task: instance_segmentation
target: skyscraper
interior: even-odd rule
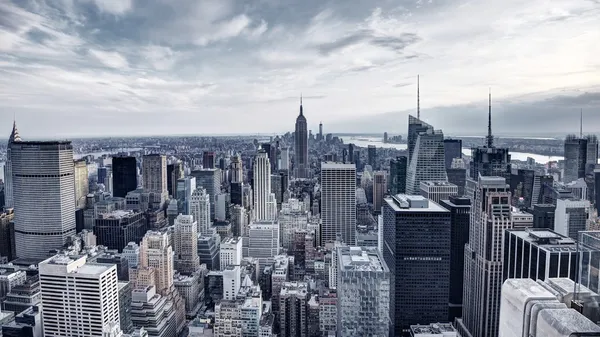
[[[337,311],[338,318],[337,323],[338,336],[358,337],[363,336],[388,336],[390,327],[390,271],[379,252],[374,249],[370,250],[359,247],[337,247],[337,261],[333,262],[337,264],[337,290],[338,294]]]
[[[74,171],[75,191],[76,209],[85,208],[86,204],[86,199],[89,192],[88,171],[87,164],[85,160],[79,160],[74,162]]]
[[[289,337],[308,336],[308,316],[307,312],[310,295],[308,291],[308,284],[305,282],[285,282],[280,290],[279,299],[279,315],[280,336],[285,337]]]
[[[242,162],[239,155],[235,155],[231,157],[231,183],[243,183],[243,171]]]
[[[39,263],[39,274],[42,300],[44,304],[42,310],[44,336],[70,337],[75,336],[103,336],[103,326],[109,323],[120,325],[118,282],[116,265],[88,264],[86,256],[78,257],[73,257],[65,255],[57,255]]]
[[[458,195],[458,187],[455,185],[446,181],[422,181],[420,185],[420,195],[437,203],[440,203],[441,200],[445,200],[449,199],[449,197]]]
[[[391,195],[402,194],[406,192],[406,188],[407,172],[408,161],[406,156],[400,156],[395,159],[390,160],[390,174],[389,189]]]
[[[142,169],[143,188],[144,188],[146,192],[152,192],[160,194],[164,194],[168,193],[167,188],[167,170],[166,159],[165,155],[153,154],[143,156]]]
[[[321,235],[321,239],[323,243],[335,241],[339,233],[343,241],[349,245],[355,245],[356,223],[356,168],[354,164],[347,164],[324,162],[321,165],[321,211],[322,218]]]
[[[113,157],[112,160],[113,182],[113,196],[118,197],[125,198],[128,192],[136,190],[138,186],[137,179],[137,165],[135,157]]]
[[[450,196],[449,199],[440,201],[440,205],[450,211],[451,215],[451,237],[450,266],[449,305],[449,321],[453,322],[455,318],[462,317],[464,276],[464,249],[469,239],[470,217],[471,203],[469,198],[454,196]]]
[[[296,178],[308,178],[309,174],[308,151],[308,137],[307,120],[303,114],[302,97],[300,100],[300,113],[296,120],[295,129],[295,152],[294,169]]]
[[[211,224],[210,211],[210,198],[205,189],[200,187],[192,193],[190,200],[190,213],[197,222],[198,233],[204,236],[209,234]]]
[[[446,169],[451,168],[453,160],[456,158],[462,158],[462,139],[445,139],[444,142],[445,165]]]
[[[503,262],[502,249],[502,239],[504,231],[512,228],[511,213],[511,195],[505,179],[500,177],[479,176],[477,183],[469,179],[468,184],[475,184],[473,197],[469,235],[469,241],[465,248],[465,260],[463,306],[463,319],[458,321],[457,328],[462,336],[494,337],[498,335],[498,323],[500,299],[500,292],[502,284],[502,266]]]
[[[183,162],[175,162],[167,165],[167,187],[169,195],[175,197],[177,194],[177,181],[184,177],[183,166]]]
[[[116,210],[111,212],[98,214],[94,221],[94,235],[96,236],[97,244],[105,246],[109,249],[117,250],[121,253],[128,243],[135,242],[140,242],[147,230],[146,218],[143,213],[131,211]]]
[[[381,208],[383,204],[383,199],[386,194],[387,190],[387,184],[386,180],[387,176],[386,172],[382,171],[374,172],[373,181],[373,208],[375,212],[381,212]]]
[[[179,214],[175,220],[174,247],[175,245],[175,269],[182,274],[190,275],[199,270],[199,261],[197,245],[198,241],[198,227],[197,223],[192,215],[185,215]]]
[[[11,153],[14,203],[15,207],[15,231],[16,253],[19,258],[43,259],[47,257],[49,250],[61,248],[66,242],[68,237],[75,234],[76,227],[75,218],[75,202],[73,148],[70,141],[48,141],[46,142],[14,142],[11,146]]]
[[[434,202],[419,196],[399,195],[385,198],[383,210],[383,258],[390,271],[391,278],[390,291],[390,317],[394,325],[394,336],[402,336],[402,330],[420,322],[438,322],[447,321],[448,317],[451,241],[451,213]]]
[[[588,200],[568,199],[558,199],[557,202],[554,217],[554,231],[562,235],[567,236],[575,240],[578,240],[578,232],[585,231],[590,212],[590,204]]]
[[[355,152],[354,150],[355,146],[353,143],[349,143],[351,144],[348,144],[348,159],[347,163],[351,163],[351,164],[355,163]]]
[[[409,136],[415,138],[412,144],[409,142],[409,154],[410,154],[407,172],[406,194],[415,195],[419,193],[420,181],[447,181],[447,177],[445,165],[443,135],[442,130],[434,130],[433,127],[409,115]],[[411,151],[410,145],[413,146]]]
[[[503,177],[506,179],[506,183],[510,183],[510,157],[508,148],[496,148],[493,143],[494,138],[492,132],[491,97],[491,92],[489,96],[488,123],[488,134],[486,138],[486,144],[480,147],[472,148],[472,160],[470,168],[470,178],[477,181],[479,175],[484,176],[490,176]],[[465,190],[467,194],[472,193],[472,191]],[[473,196],[467,196],[471,198]]]
[[[220,178],[219,169],[202,169],[192,171],[190,175],[196,178],[196,186],[201,187],[205,189],[210,198],[210,220],[214,219],[215,215],[215,205],[216,195],[220,193]]]
[[[275,196],[272,192],[271,185],[271,168],[269,159],[266,152],[260,148],[255,158],[253,170],[254,182],[254,219],[257,221],[271,221],[275,220],[277,210]]]
[[[206,169],[214,169],[215,167],[215,152],[213,151],[204,151],[203,154],[203,168]]]
[[[588,148],[587,139],[578,137],[574,135],[569,135],[565,138],[564,145],[564,169],[563,182],[568,183],[576,180],[579,178],[584,178],[587,159]]]
[[[377,150],[376,146],[372,145],[368,145],[367,151],[368,157],[368,165],[370,165],[373,169],[377,169],[376,164],[377,166]]]
[[[16,125],[16,121],[13,121],[13,128],[10,136],[8,142],[7,147],[6,160],[4,170],[4,184],[5,204],[5,208],[14,208],[13,184],[12,163],[12,144],[17,143],[22,141],[20,136]]]

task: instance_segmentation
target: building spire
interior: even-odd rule
[[[302,98],[302,94],[301,92],[300,101],[300,114],[302,117],[303,113]]]
[[[417,117],[420,121],[420,82],[419,75],[417,75]]]
[[[491,98],[491,87],[489,90],[489,104],[488,109],[489,107],[488,116],[488,128],[487,143],[487,147],[491,148],[493,145],[492,125]]]
[[[9,138],[9,144],[11,143],[18,142],[22,141],[17,128],[16,123],[16,119],[17,118],[13,117],[13,126],[10,137]]]

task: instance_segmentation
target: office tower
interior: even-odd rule
[[[567,135],[564,142],[564,169],[563,182],[568,183],[578,179],[579,178],[585,178],[585,168],[587,161],[587,156],[588,150],[587,143],[587,139],[578,137],[574,135]]]
[[[488,134],[486,138],[486,144],[480,147],[472,148],[472,160],[470,166],[470,179],[477,181],[479,175],[484,176],[489,176],[504,177],[507,183],[510,183],[510,157],[508,148],[496,148],[493,143],[494,138],[492,133],[491,100],[491,92],[489,98],[488,123]]]
[[[138,270],[151,267],[154,271],[154,282],[150,284],[156,285],[157,292],[164,294],[172,286],[174,271],[174,256],[168,234],[155,231],[148,231],[143,238],[140,248],[140,257]],[[142,282],[136,283],[136,278],[131,274],[132,282],[135,288],[141,285],[147,285]]]
[[[39,273],[43,305],[42,310],[44,336],[102,336],[103,326],[108,323],[120,324],[118,299],[117,274],[115,265],[86,264],[87,256],[73,257],[65,255],[57,255],[43,261],[39,265]]]
[[[13,182],[12,155],[12,146],[14,143],[18,143],[22,141],[16,126],[16,121],[13,121],[13,126],[11,134],[9,138],[7,146],[6,159],[4,169],[4,180],[5,208],[14,208]]]
[[[318,296],[314,294],[310,297],[307,306],[307,317],[308,315],[307,322],[308,329],[307,336],[310,337],[317,337],[321,336],[321,332],[319,329],[319,311],[320,313],[319,307]]]
[[[220,265],[219,258],[220,242],[220,238],[218,234],[214,233],[211,233],[206,235],[202,235],[198,237],[198,252],[199,258],[202,264],[206,264],[208,270],[219,270]]]
[[[228,238],[224,238],[220,246],[220,270],[224,270],[227,266],[232,265],[241,265],[242,261],[243,252],[242,247],[242,237],[230,237]]]
[[[387,176],[386,172],[382,171],[374,172],[373,187],[373,207],[374,211],[378,213],[381,212],[381,208],[383,204],[383,199],[386,194],[387,190],[387,184],[386,180]]]
[[[78,160],[74,162],[74,170],[75,192],[75,201],[77,209],[85,208],[86,204],[86,198],[89,192],[88,172],[86,160]]]
[[[445,167],[443,135],[442,130],[434,130],[432,126],[418,120],[420,127],[426,127],[426,130],[416,134],[416,139],[409,158],[407,173],[406,193],[412,195],[419,194],[420,181],[447,181],[447,176]],[[411,127],[414,123],[414,116],[409,116],[409,133]]]
[[[119,306],[120,326],[122,331],[128,333],[135,331],[133,325],[131,318],[131,314],[132,290],[131,284],[128,280],[122,281],[120,280],[118,283],[119,302]]]
[[[281,210],[279,213],[279,220],[281,236],[281,246],[291,252],[292,247],[292,239],[293,233],[297,230],[303,230],[307,229],[309,218],[309,213],[306,209],[305,204],[294,198],[290,198],[287,202],[282,204]]]
[[[354,150],[355,146],[353,143],[349,143],[351,144],[348,144],[348,159],[347,163],[355,163],[355,152]]]
[[[580,231],[585,231],[589,217],[590,209],[590,204],[588,200],[568,199],[558,199],[555,211],[554,226],[554,231],[560,234],[571,238],[577,240],[577,233]]]
[[[49,141],[45,142],[12,142],[11,147],[12,175],[12,183],[15,212],[15,239],[17,258],[45,259],[51,249],[60,249],[76,231],[73,150],[71,143],[66,141]]]
[[[409,120],[407,141],[408,157],[408,164],[412,161],[414,150],[416,146],[418,139],[419,134],[427,132],[429,130],[433,130],[432,126],[424,122],[417,117],[409,115]]]
[[[170,196],[177,196],[177,181],[184,177],[184,166],[182,162],[175,162],[167,165],[167,189]]]
[[[140,242],[147,230],[146,218],[143,213],[139,212],[119,210],[116,210],[111,212],[99,214],[95,218],[93,231],[97,241],[97,244],[105,246],[109,249],[121,251],[131,242]]]
[[[14,229],[14,210],[7,210],[6,212],[0,213],[0,259],[5,258],[9,261],[11,261],[16,258],[15,236]]]
[[[319,300],[319,329],[322,333],[326,333],[330,336],[334,336],[337,331],[337,294],[335,291],[331,292],[326,290],[320,293]]]
[[[113,196],[125,198],[128,192],[136,190],[138,186],[137,181],[137,166],[135,157],[113,157],[112,160],[113,184]]]
[[[448,182],[453,184],[457,186],[458,190],[458,195],[465,195],[465,189],[467,176],[467,172],[465,168],[450,168],[446,170],[446,171],[448,179]]]
[[[594,178],[594,182],[595,204],[595,208],[598,214],[600,214],[600,168],[595,168],[593,172]]]
[[[420,196],[397,195],[385,198],[383,210],[383,257],[391,275],[390,298],[390,317],[394,325],[395,336],[400,336],[403,329],[420,322],[440,322],[448,320],[448,310],[450,271],[451,237],[451,213],[436,203]]]
[[[319,133],[318,137],[320,141],[324,140],[323,133],[323,124],[324,123],[320,122],[319,127]]]
[[[468,244],[465,247],[465,263],[463,305],[463,319],[458,321],[457,327],[462,336],[476,336],[485,337],[498,336],[498,321],[500,290],[502,283],[502,236],[505,230],[512,228],[511,215],[511,195],[505,179],[500,177],[479,176],[473,196]]]
[[[453,196],[458,196],[458,187],[455,185],[446,181],[422,181],[420,185],[420,195],[435,202],[439,204],[441,200],[446,200]]]
[[[213,151],[204,151],[203,154],[203,168],[206,169],[214,169],[215,167],[215,152]]]
[[[407,171],[408,161],[406,156],[400,156],[395,159],[390,160],[390,172],[389,189],[391,195],[402,194],[406,192],[406,185]]]
[[[533,215],[533,228],[544,228],[552,230],[554,229],[555,214],[555,210],[556,206],[551,204],[534,204],[531,209],[527,210]]]
[[[283,184],[283,176],[278,173],[271,175],[271,190],[275,197],[275,199],[278,207],[278,209],[281,204],[283,200],[283,195],[284,191]]]
[[[452,163],[454,159],[458,158],[462,158],[462,139],[444,139],[444,147],[445,165],[446,169],[452,168]]]
[[[231,183],[243,183],[243,167],[241,159],[239,155],[235,155],[231,157]]]
[[[167,176],[166,159],[165,155],[153,154],[143,156],[142,167],[142,174],[144,191],[157,193],[159,194],[168,193],[167,188]]]
[[[243,198],[243,190],[244,184],[241,182],[232,182],[230,185],[230,192],[231,204],[232,204],[244,207]]]
[[[589,135],[585,137],[587,143],[586,152],[586,170],[586,174],[591,171],[598,163],[598,159],[599,149],[598,140],[597,136],[593,135]],[[591,167],[591,170],[587,169],[589,167]]]
[[[93,257],[88,257],[88,262],[93,263],[110,264],[114,264],[116,266],[118,281],[129,281],[129,266],[128,261],[122,254],[118,254],[113,251],[108,250]]]
[[[289,171],[290,170],[289,157],[289,148],[285,147],[283,148],[282,148],[280,156],[280,170],[285,170]]]
[[[165,337],[177,335],[177,328],[176,323],[177,311],[169,301],[167,297],[157,293],[155,286],[151,285],[133,289],[132,293],[131,312],[132,323],[135,328],[143,328],[148,334],[148,336],[154,336]]]
[[[530,278],[534,280],[543,280],[560,277],[575,280],[577,276],[578,261],[577,244],[575,240],[559,234],[548,229],[529,229],[517,229],[507,230],[504,235],[503,262],[503,279],[522,278]]]
[[[340,234],[342,241],[349,245],[355,245],[356,223],[356,166],[353,164],[345,164],[325,162],[321,164],[321,196],[322,216],[321,239],[323,243],[335,241],[338,234]]]
[[[228,193],[220,193],[216,195],[215,202],[215,224],[225,221],[230,218],[229,213],[229,207],[231,203],[230,201],[230,197]]]
[[[238,265],[230,265],[222,270],[223,278],[223,300],[235,300],[236,296],[237,296],[240,289],[242,280],[241,275],[241,267]]]
[[[271,221],[275,220],[277,207],[274,194],[272,193],[271,184],[271,171],[270,162],[265,151],[260,148],[254,160],[253,172],[254,182],[254,219],[257,221]]]
[[[197,222],[198,230],[199,235],[208,235],[211,226],[210,211],[210,196],[206,192],[204,188],[198,187],[192,194],[190,198],[190,213],[194,218]]]
[[[220,179],[218,169],[204,169],[192,171],[190,175],[196,178],[196,188],[201,187],[205,189],[209,197],[210,205],[210,218],[211,222],[215,216],[215,199],[216,195],[220,193]]]
[[[203,280],[201,280],[201,272],[195,272],[190,275],[175,274],[174,285],[177,290],[184,300],[185,303],[186,317],[189,318],[195,317],[198,313],[201,307],[200,299],[204,289],[202,289],[204,284]]]
[[[534,202],[533,196],[533,192],[535,176],[535,171],[527,169],[517,169],[512,171],[510,182],[510,190],[513,196],[512,201],[514,206],[521,208],[530,208]]]
[[[574,289],[562,289],[561,284],[566,283],[564,279],[551,279],[545,282],[537,282],[531,279],[507,279],[502,286],[500,311],[499,316],[499,337],[548,337],[571,336],[600,336],[600,327],[573,308],[563,295],[568,294]]]
[[[43,337],[43,331],[40,307],[34,306],[27,308],[14,316],[15,319],[2,325],[0,331],[4,337]]]
[[[368,157],[368,165],[370,165],[375,169],[376,169],[377,163],[377,152],[376,154],[377,149],[376,146],[372,145],[368,145],[367,151]]]
[[[285,282],[280,290],[279,303],[279,320],[280,332],[279,336],[286,337],[308,337],[308,314],[307,310],[308,302],[310,296],[308,292],[308,284],[304,282]]]
[[[174,242],[175,250],[175,269],[182,274],[187,275],[192,274],[198,270],[200,266],[199,261],[197,245],[198,229],[197,223],[192,215],[185,215],[181,214],[176,217],[175,224]]]
[[[280,241],[279,230],[279,224],[276,222],[254,222],[249,225],[248,234],[248,247],[242,249],[247,251],[242,255],[245,257],[251,257],[261,259],[269,259],[279,254]]]
[[[390,272],[380,253],[375,250],[369,250],[359,247],[337,247],[337,265],[338,270],[337,281],[338,300],[337,305],[337,330],[339,336],[388,336],[390,325],[390,303],[391,299]]]
[[[295,156],[294,163],[294,174],[296,178],[309,178],[308,145],[307,120],[303,114],[302,97],[300,103],[300,113],[296,120],[295,127],[295,143],[294,152]]]
[[[192,192],[196,190],[196,178],[192,177],[186,177],[177,180],[176,185],[177,186],[175,195],[179,204],[179,210],[178,208],[179,213],[190,214],[190,204]]]
[[[109,170],[107,167],[98,167],[97,170],[97,180],[98,184],[105,184],[106,180],[108,176]]]
[[[139,263],[140,251],[139,246],[136,242],[130,242],[123,248],[122,252],[122,256],[128,260],[128,264],[130,268],[138,267]]]
[[[451,215],[451,230],[450,239],[451,243],[450,260],[449,311],[449,321],[453,322],[455,318],[462,317],[463,299],[464,271],[464,246],[468,243],[469,237],[470,220],[471,202],[469,198],[456,196],[450,196],[448,199],[440,201],[440,205],[450,211]]]

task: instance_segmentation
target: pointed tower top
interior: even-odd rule
[[[487,147],[491,148],[493,145],[492,125],[491,103],[491,88],[489,89],[489,93],[488,120],[488,128],[487,143]]]
[[[13,120],[13,126],[11,134],[9,138],[9,143],[20,142],[22,141],[17,128],[16,124],[16,120]]]
[[[418,74],[417,79],[417,117],[420,121],[420,79]]]
[[[302,94],[301,92],[300,101],[300,114],[302,117],[303,113],[302,98]]]

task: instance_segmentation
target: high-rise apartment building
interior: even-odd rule
[[[120,324],[119,311],[119,301],[117,271],[115,265],[87,264],[85,256],[79,257],[73,257],[65,255],[57,255],[39,263],[39,273],[43,305],[42,312],[44,332],[45,336],[69,337],[76,336],[103,336],[103,325],[110,323]]]
[[[445,165],[446,169],[452,168],[452,163],[454,159],[458,158],[462,158],[462,139],[444,139],[444,147]]]
[[[118,197],[125,198],[129,192],[136,190],[138,186],[137,179],[137,162],[135,157],[124,157],[118,156],[112,158],[113,186],[113,196]]]
[[[198,227],[197,223],[192,215],[187,215],[179,214],[175,220],[174,244],[175,250],[175,269],[182,274],[186,275],[190,275],[197,271],[200,268],[197,245],[198,241]]]
[[[570,199],[558,199],[556,205],[554,221],[554,231],[560,234],[571,238],[577,240],[579,231],[585,231],[590,212],[590,203],[588,200]]]
[[[308,284],[304,282],[285,282],[280,290],[279,299],[279,318],[280,336],[285,337],[308,337],[308,303],[310,296],[308,290]]]
[[[469,336],[492,337],[498,335],[498,323],[500,300],[500,292],[503,279],[502,274],[503,259],[502,252],[502,238],[505,230],[512,228],[511,211],[511,194],[505,178],[499,177],[480,176],[474,188],[469,235],[469,241],[465,248],[464,292],[463,297],[463,318],[457,322],[457,328],[462,336]],[[471,179],[468,184],[475,183]]]
[[[338,247],[337,252],[337,291],[338,295],[337,308],[337,330],[339,336],[357,337],[362,336],[388,336],[390,329],[390,306],[391,296],[390,272],[380,253],[376,249],[370,250],[359,247]]]
[[[410,154],[407,172],[406,193],[410,195],[415,195],[419,193],[420,181],[447,181],[444,153],[444,137],[441,130],[434,130],[433,127],[419,120],[415,121],[413,116],[409,116],[409,137],[416,137]],[[411,129],[410,127],[416,123],[426,130],[410,135]]]
[[[196,188],[201,187],[205,189],[209,197],[210,205],[210,218],[211,222],[215,216],[215,201],[216,195],[220,193],[220,176],[219,169],[204,169],[200,170],[196,170],[192,171],[190,175],[196,178]]]
[[[464,276],[464,249],[469,239],[470,219],[471,203],[470,198],[454,196],[450,196],[448,199],[440,201],[440,205],[450,211],[451,215],[451,229],[450,274],[449,297],[449,321],[453,322],[455,318],[462,317]]]
[[[294,174],[296,178],[309,178],[308,144],[308,136],[307,121],[303,113],[302,98],[300,104],[300,113],[296,120],[295,127],[295,145]]]
[[[453,196],[458,196],[458,187],[455,185],[446,181],[422,181],[420,185],[420,195],[435,202],[439,204],[441,200],[446,200]]]
[[[167,167],[165,155],[153,154],[143,156],[142,167],[142,172],[143,186],[146,192],[152,192],[161,194],[164,193],[168,193],[167,188]]]
[[[387,173],[383,171],[374,172],[373,179],[373,208],[375,212],[381,212],[381,208],[383,204],[383,199],[386,194],[387,190]]]
[[[389,186],[390,194],[393,195],[406,193],[406,187],[407,173],[408,161],[406,156],[400,156],[390,161],[390,173]]]
[[[74,162],[74,170],[75,192],[75,201],[77,209],[86,208],[86,199],[89,192],[88,171],[87,164],[85,160],[78,160]]]
[[[254,195],[253,201],[254,203],[254,219],[257,221],[274,221],[276,217],[277,205],[275,196],[272,192],[271,185],[271,166],[266,151],[260,149],[255,157],[253,169],[254,185],[253,191]]]
[[[383,257],[391,275],[390,296],[390,317],[394,325],[394,335],[401,336],[403,329],[408,329],[410,325],[422,322],[438,322],[447,321],[448,317],[451,241],[451,212],[435,203],[421,196],[395,195],[385,199],[383,211]]]
[[[73,149],[70,141],[47,141],[45,142],[15,142],[11,143],[12,182],[15,211],[15,232],[16,254],[20,258],[43,259],[47,257],[49,250],[62,248],[70,236],[74,235],[76,230],[75,213],[75,201]]]
[[[347,164],[324,162],[321,165],[321,215],[322,219],[321,234],[322,243],[335,241],[338,234],[341,235],[341,239],[348,245],[354,245],[356,232],[356,166],[353,164]]]
[[[224,270],[227,266],[232,265],[241,265],[243,255],[242,242],[242,237],[230,237],[228,238],[224,238],[220,246],[220,270]]]
[[[208,235],[210,230],[211,225],[210,210],[210,196],[206,192],[204,188],[198,187],[192,194],[190,198],[190,214],[193,216],[197,223],[198,229],[198,233],[201,235]]]
[[[147,225],[144,213],[131,211],[116,210],[111,212],[98,214],[94,221],[94,226],[93,230],[97,240],[97,244],[105,246],[109,249],[121,251],[131,242],[140,242],[147,230]]]

